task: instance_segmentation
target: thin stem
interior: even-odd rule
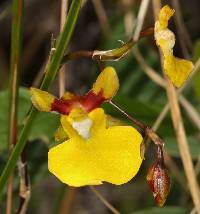
[[[166,104],[160,113],[153,125],[153,127],[152,125],[153,130],[157,130],[161,124],[162,122],[165,118],[170,108],[169,104]]]
[[[64,94],[65,90],[65,80],[66,70],[66,66],[62,66],[59,72],[59,93],[60,97]],[[64,25],[67,14],[68,4],[68,0],[61,0],[61,10],[60,25],[60,32],[62,32]]]
[[[6,209],[6,214],[11,214],[12,212],[12,199],[13,185],[13,180],[14,178],[12,174],[8,179],[7,190],[7,194]]]
[[[101,0],[92,0],[93,5],[99,21],[101,27],[105,36],[108,37],[109,37],[109,36],[111,33],[111,29],[109,24],[107,15],[102,2]]]
[[[138,62],[143,69],[143,70],[150,78],[152,80],[158,85],[162,87],[162,88],[166,88],[166,83],[164,79],[158,74],[157,73],[154,69],[147,65],[143,57],[140,52],[136,47],[133,51]],[[183,88],[182,86],[181,90],[176,91],[178,92],[177,94],[180,102],[183,107],[191,120],[198,129],[200,130],[200,117],[198,113],[195,108],[191,105],[183,95],[181,95],[181,91],[183,90]],[[159,124],[164,119],[166,115],[169,110],[169,102],[168,102],[163,109],[168,109],[166,110],[165,110],[162,116],[162,119],[160,119]],[[194,72],[195,71],[191,72],[194,73]],[[192,76],[194,76],[193,74]]]
[[[60,67],[60,64],[67,46],[71,37],[77,19],[81,4],[81,0],[73,0],[72,4],[71,5],[70,10],[65,23],[63,30],[58,39],[55,52],[52,57],[52,59],[48,65],[47,68],[46,74],[43,80],[41,87],[42,90],[48,90],[51,85],[53,82],[57,74]]]
[[[165,88],[165,80],[152,68],[147,64],[146,64],[145,60],[137,47],[135,47],[132,51],[135,56],[136,59],[143,70],[151,80],[152,80],[158,85],[164,88]],[[184,190],[187,191],[188,191],[188,189],[185,185],[185,180],[181,174],[181,173],[175,162],[173,160],[170,155],[165,152],[164,154],[165,162],[167,166],[170,170],[175,176]],[[169,110],[169,104],[165,106],[155,122],[152,127],[153,130],[156,131],[160,125],[167,114],[167,113]],[[129,19],[126,18],[126,17],[130,15],[126,13],[125,18],[125,22],[126,32],[128,36],[129,34],[129,29],[134,25],[133,18]],[[145,140],[144,138],[144,142],[146,142],[146,144],[145,148],[147,149],[149,144],[148,138],[147,136]],[[132,14],[132,11],[128,12]]]
[[[171,3],[172,3],[172,7],[174,8],[176,12],[175,15],[175,23],[177,30],[177,32],[181,46],[182,49],[184,54],[188,57],[189,55],[187,48],[192,52],[193,48],[192,42],[182,17],[180,5],[179,0],[172,0]]]
[[[166,166],[167,166],[172,174],[174,174],[174,175],[182,188],[186,193],[189,193],[189,190],[187,185],[184,184],[186,184],[186,180],[182,173],[182,172],[179,168],[176,163],[170,155],[166,152],[164,152],[164,157]]]
[[[76,195],[76,194],[78,190],[77,188],[69,187],[65,189],[64,197],[62,198],[61,205],[59,210],[59,214],[70,214],[71,212],[71,210],[75,201]]]
[[[19,214],[25,214],[27,212],[28,204],[28,203],[30,199],[31,193],[30,182],[27,165],[26,155],[25,148],[22,153],[19,161],[18,162],[18,168],[20,179],[20,201],[18,209],[16,213]]]
[[[170,105],[171,111],[171,115],[175,131],[176,131],[176,135],[181,157],[186,175],[190,189],[191,195],[194,203],[198,211],[196,212],[200,213],[200,205],[199,188],[195,173],[193,166],[192,160],[187,141],[185,130],[184,128],[181,114],[178,101],[176,92],[174,87],[167,77],[164,75],[166,82],[166,90]],[[161,4],[160,0],[153,0],[153,4],[155,19],[159,18],[158,17],[159,11],[161,8]],[[160,53],[161,63],[163,64],[162,56]]]
[[[12,8],[11,10],[11,6],[9,3],[7,4],[6,5],[2,10],[0,14],[0,21],[1,21],[9,15],[11,14]]]
[[[179,98],[180,103],[183,107],[187,113],[189,118],[198,129],[200,132],[200,117],[198,112],[197,111],[184,96],[180,95]]]
[[[142,30],[143,24],[147,11],[150,0],[142,0],[137,18],[136,28],[134,33],[133,40],[137,41],[139,39],[141,30]]]
[[[136,125],[142,130],[144,131],[146,129],[146,125],[145,125],[141,122],[134,118],[126,112],[123,110],[116,104],[112,101],[109,101],[109,103],[124,115],[131,121]]]
[[[200,172],[200,156],[199,154],[196,165],[195,166],[195,175],[196,173],[197,177]]]
[[[135,53],[136,58],[146,74],[157,84],[162,87],[165,88],[166,84],[164,79],[157,74],[156,71],[147,65],[143,57],[137,48],[135,48],[133,52]],[[200,118],[198,112],[196,112],[195,108],[180,94],[181,92],[179,91],[179,99],[181,104],[182,104],[192,121],[198,128],[199,130],[200,124]],[[188,192],[188,190],[186,186],[185,185],[185,180],[179,171],[180,171],[178,167],[176,165],[171,157],[166,153],[165,154],[166,164],[170,170],[176,177],[183,189]],[[170,108],[169,103],[167,103],[160,114],[155,122],[152,127],[153,130],[156,131],[164,119],[168,112]]]
[[[112,213],[116,214],[120,214],[120,212],[115,208],[101,195],[99,191],[97,191],[95,187],[91,186],[89,186],[92,191],[99,199]]]
[[[73,0],[73,1],[71,5],[69,13],[65,23],[63,31],[60,35],[57,43],[55,52],[52,57],[49,64],[48,64],[46,73],[41,86],[41,90],[48,90],[49,88],[52,84],[58,72],[61,60],[64,54],[64,52],[68,45],[77,20],[80,9],[81,4],[81,0]],[[0,195],[1,195],[8,177],[13,170],[20,155],[26,143],[29,133],[30,133],[33,122],[37,115],[37,111],[36,109],[32,107],[26,122],[22,130],[17,143],[1,175],[0,180]]]
[[[147,126],[140,121],[136,119],[132,116],[130,115],[119,107],[117,104],[113,103],[113,101],[109,101],[110,104],[123,114],[131,121],[137,126],[141,129],[140,130],[144,132],[155,144],[160,146],[164,146],[164,142],[163,141],[153,130],[153,129]]]
[[[121,47],[109,50],[101,50],[103,51],[96,50],[92,51],[84,50],[77,51],[70,53],[69,53],[62,58],[61,65],[59,66],[61,66],[69,60],[73,60],[78,59],[83,57],[90,58],[94,60],[105,61],[116,61],[126,56],[138,40],[136,41],[132,39],[122,45]],[[139,40],[140,39],[149,36],[153,34],[153,28],[147,28],[140,32]]]
[[[158,85],[164,88],[165,88],[165,80],[151,67],[146,63],[144,58],[141,53],[137,47],[134,47],[136,48],[132,50],[134,51],[132,51],[138,63],[141,67],[147,76]]]
[[[21,57],[22,35],[22,26],[24,11],[24,4],[23,0],[13,0],[12,3],[12,26],[11,41],[11,45],[10,78],[10,87],[9,108],[9,123],[8,140],[8,144],[9,152],[11,153],[14,146],[15,146],[17,138],[17,114],[18,92],[18,81],[21,62]],[[7,191],[7,196],[6,213],[8,214],[12,213],[12,197],[13,185],[13,181],[12,174],[9,180]]]

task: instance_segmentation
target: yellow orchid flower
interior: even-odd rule
[[[168,26],[168,22],[171,17],[174,13],[176,11],[172,9],[167,5],[160,10],[158,21],[156,21],[155,25],[154,32],[156,43],[161,49],[162,53],[163,53],[164,63],[164,69],[165,73],[176,87],[181,87],[183,84],[187,79],[193,68],[193,64],[191,61],[183,59],[178,58],[173,55],[173,48],[175,44],[175,36],[173,32],[167,28]]]
[[[30,90],[31,92],[31,99],[33,104],[39,111],[43,111],[47,112],[54,111],[58,112],[62,114],[69,114],[70,111],[75,107],[80,107],[86,111],[87,112],[88,112],[99,106],[101,104],[106,101],[108,101],[114,96],[117,91],[119,87],[119,82],[117,74],[114,68],[109,66],[104,69],[99,75],[91,90],[85,95],[83,96],[76,95],[69,92],[67,92],[59,99],[45,91],[35,88],[32,87]]]
[[[64,130],[61,124],[56,131],[54,136],[56,141],[61,143],[69,139],[68,135],[67,134]],[[123,126],[126,124],[124,123],[120,120],[116,118],[112,117],[112,116],[107,114],[106,117],[106,128],[108,128],[114,126]]]
[[[71,186],[98,185],[105,181],[118,185],[123,184],[131,180],[137,173],[140,167],[142,160],[140,153],[140,146],[142,142],[142,137],[138,131],[130,126],[114,126],[106,129],[106,116],[102,108],[97,108],[89,113],[87,118],[80,122],[85,125],[74,126],[73,122],[68,118],[71,116],[61,116],[61,123],[63,128],[66,132],[70,139],[49,150],[48,157],[48,167],[50,172],[63,182]],[[82,132],[83,136],[80,136]]]
[[[110,122],[103,109],[99,107],[102,103],[111,99],[117,91],[119,86],[119,80],[113,67],[107,67],[99,75],[91,90],[84,96],[75,95],[68,92],[59,99],[48,93],[31,87],[32,101],[34,106],[41,111],[56,111],[61,114],[61,125],[56,132],[55,136],[56,140],[61,141],[62,143],[50,149],[48,155],[48,167],[50,172],[63,182],[71,186],[98,185],[107,182],[118,185],[123,184],[131,180],[137,173],[142,162],[141,146],[143,140],[141,134],[134,128],[130,126],[123,126],[117,121],[113,120]]]

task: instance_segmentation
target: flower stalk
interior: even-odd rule
[[[112,101],[108,102],[115,108],[119,111],[124,115],[140,129],[144,134],[144,135],[149,137],[154,143],[155,144],[163,147],[164,146],[164,142],[163,141],[153,130],[153,129],[147,126],[140,121],[135,118],[134,117],[130,115],[119,107],[117,104]]]
[[[117,61],[126,56],[132,48],[138,41],[140,39],[148,36],[153,35],[153,28],[151,27],[146,29],[145,29],[141,32],[138,40],[135,40],[132,38],[127,42],[122,45],[121,47],[109,50],[102,51],[98,50],[91,51],[83,50],[77,51],[70,53],[66,54],[62,59],[61,64],[61,66],[69,60],[73,60],[78,59],[83,57],[88,58],[90,58],[97,61]]]

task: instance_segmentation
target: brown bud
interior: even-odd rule
[[[169,178],[167,170],[164,164],[163,156],[161,147],[158,147],[158,158],[149,169],[147,175],[147,179],[146,177],[149,186],[153,193],[153,196],[157,205],[161,207],[163,206],[166,200],[170,190],[170,178]]]

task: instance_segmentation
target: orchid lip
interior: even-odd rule
[[[91,119],[87,118],[85,119],[84,119],[80,121],[73,121],[72,123],[72,127],[77,131],[79,135],[85,139],[89,139],[90,137],[90,130],[92,126],[93,122]]]

